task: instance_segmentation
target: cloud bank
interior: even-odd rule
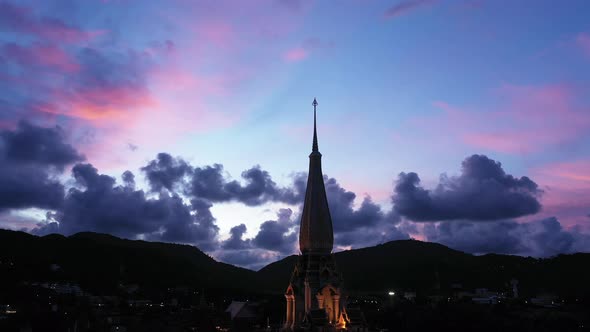
[[[57,178],[67,165],[85,159],[71,145],[64,143],[64,133],[60,127],[42,128],[20,121],[16,130],[0,130],[0,211],[11,209],[21,209],[34,207],[48,209],[58,209],[62,207],[65,190],[63,185]]]
[[[14,129],[0,130],[0,213],[35,208],[47,211],[46,218],[29,231],[36,234],[61,233],[67,235],[83,231],[103,232],[126,238],[192,244],[224,261],[255,269],[275,260],[297,252],[298,230],[307,174],[295,172],[288,186],[279,186],[267,171],[257,165],[243,171],[240,180],[231,178],[220,164],[194,166],[179,157],[161,153],[141,167],[139,174],[146,179],[149,190],[137,189],[136,174],[128,170],[118,179],[101,173],[92,164],[84,163],[85,157],[68,143],[66,135],[60,127],[41,127],[23,121]],[[386,210],[367,196],[355,208],[356,194],[342,187],[336,179],[325,176],[324,181],[333,220],[336,250],[370,246],[392,240],[418,236],[472,253],[490,252],[542,256],[590,250],[589,236],[580,229],[565,229],[556,218],[540,219],[525,223],[513,219],[534,214],[541,208],[538,198],[543,193],[532,179],[507,174],[500,163],[482,155],[473,155],[463,160],[460,176],[441,175],[439,184],[432,190],[423,188],[416,172],[401,173],[395,183],[392,199],[393,209]],[[273,220],[264,221],[250,238],[245,224],[235,224],[226,240],[220,236],[217,221],[211,211],[213,204],[235,202],[250,206],[261,206],[270,202],[284,204]],[[71,177],[64,181],[64,176],[71,165]]]
[[[472,155],[462,162],[461,175],[454,177],[441,175],[439,183],[434,190],[427,190],[420,186],[420,180],[417,174],[412,172],[400,174],[396,183],[392,200],[397,213],[414,221],[434,221],[460,219],[466,219],[482,221],[495,220],[506,218],[514,218],[536,213],[540,210],[541,205],[538,199],[542,193],[537,184],[525,176],[518,178],[505,173],[501,164],[482,155]]]
[[[487,223],[464,221],[446,221],[436,225],[432,224],[425,227],[424,233],[428,241],[437,242],[462,251],[481,254],[486,253],[513,254],[528,256],[545,257],[590,250],[590,235],[580,232],[576,229],[570,230],[565,230],[556,218],[549,218],[523,223],[510,220]]]

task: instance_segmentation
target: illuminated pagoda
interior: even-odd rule
[[[321,164],[321,154],[318,148],[316,121],[316,108],[318,104],[315,98],[313,102],[314,112],[314,127],[312,151],[309,156],[310,160],[306,192],[300,226],[299,243],[301,254],[298,259],[285,294],[287,303],[286,310],[286,320],[284,329],[288,331],[300,330],[317,331],[356,330],[361,331],[365,330],[362,315],[355,314],[349,315],[343,303],[345,299],[342,295],[342,277],[337,269],[332,252],[333,246],[333,227],[325,189]]]

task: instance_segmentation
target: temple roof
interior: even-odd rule
[[[312,148],[312,152],[309,156],[310,160],[306,192],[301,221],[299,241],[301,253],[306,253],[310,252],[317,253],[330,253],[333,248],[333,233],[332,222],[325,190],[321,165],[321,154],[318,147],[316,123],[316,108],[318,104],[315,97],[313,102],[314,110],[314,131]]]

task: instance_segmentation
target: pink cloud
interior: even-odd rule
[[[590,34],[588,33],[580,33],[576,38],[576,44],[579,46],[586,56],[590,57]]]
[[[234,42],[235,34],[231,25],[227,22],[219,20],[220,21],[212,21],[202,22],[197,25],[197,33],[201,35],[207,42],[212,43],[218,46],[228,47]]]
[[[284,53],[283,56],[284,60],[288,62],[297,62],[303,60],[307,58],[313,53],[318,53],[322,52],[325,53],[333,50],[335,46],[333,42],[325,41],[315,38],[309,38],[303,41],[300,47],[293,48]]]
[[[76,93],[55,92],[54,100],[59,101],[60,107],[44,109],[49,113],[61,114],[86,120],[97,121],[121,121],[137,115],[137,110],[146,107],[155,106],[157,102],[148,91],[140,89],[135,89],[128,87],[106,88],[94,87],[79,91]]]
[[[496,98],[499,102],[498,106],[491,108],[480,107],[476,108],[467,108],[452,106],[443,102],[436,102],[432,104],[436,107],[442,109],[444,113],[427,119],[423,119],[426,127],[439,131],[448,131],[448,135],[459,139],[467,145],[487,150],[513,154],[524,153],[532,153],[573,141],[586,134],[590,127],[589,105],[584,105],[576,89],[566,85],[528,86],[504,85],[495,91]]]
[[[534,169],[534,173],[544,178],[549,185],[566,185],[571,188],[581,189],[590,188],[590,160],[579,160],[571,162],[562,162],[550,164]],[[590,194],[589,196],[588,195],[590,201]]]
[[[92,39],[103,31],[86,31],[62,20],[42,17],[32,9],[9,5],[12,15],[0,10],[0,27],[16,33],[29,35],[34,40],[43,40],[43,44],[55,45],[55,53],[43,60],[50,69],[42,78],[0,72],[0,79],[18,84],[17,90],[35,92],[28,94],[37,97],[24,107],[35,113],[33,117],[50,123],[58,121],[70,128],[78,148],[87,155],[88,160],[100,168],[112,169],[127,164],[132,160],[141,163],[151,149],[166,149],[182,140],[185,135],[197,135],[233,125],[242,118],[256,100],[280,75],[265,75],[271,68],[272,62],[283,55],[285,37],[301,26],[303,16],[310,7],[307,2],[295,8],[278,4],[274,0],[246,3],[221,0],[207,3],[187,1],[159,10],[153,19],[166,27],[166,32],[175,37],[173,41],[151,42],[151,35],[139,40],[149,45],[139,49],[136,36],[128,41],[125,29],[108,48],[94,48]],[[29,64],[22,64],[22,72],[40,72]],[[71,66],[66,63],[68,52],[77,54]],[[129,153],[128,141],[139,147],[138,153]],[[144,7],[138,5],[137,10],[147,15]],[[310,42],[306,47],[313,48],[318,43]],[[2,19],[9,16],[14,17],[8,21]],[[59,49],[65,52],[60,59]]]
[[[505,153],[529,153],[535,148],[529,145],[521,144],[525,141],[532,139],[531,135],[521,134],[516,133],[511,135],[509,135],[502,133],[492,133],[488,134],[465,134],[462,139],[470,145],[482,148],[488,150],[493,150]]]
[[[148,81],[155,67],[153,63],[158,57],[147,52],[137,52],[131,51],[112,54],[94,49],[87,48],[78,54],[79,63],[75,71],[67,73],[49,72],[43,79],[39,78],[43,85],[35,88],[43,92],[44,98],[42,102],[35,102],[36,110],[44,113],[67,116],[73,120],[83,120],[94,126],[103,126],[105,122],[113,123],[124,121],[128,122],[134,117],[139,115],[142,109],[156,106],[158,101],[148,86]],[[27,63],[23,63],[22,71],[37,72],[35,68],[28,67]],[[54,83],[56,73],[61,80]],[[57,52],[54,58],[61,59]]]
[[[532,176],[543,188],[545,192],[542,198],[543,209],[541,213],[546,216],[556,216],[567,225],[570,226],[587,222],[590,214],[590,159],[565,162],[553,163],[537,167],[532,170]]]
[[[237,111],[230,112],[209,105],[208,101],[233,95],[233,82],[242,78],[229,75],[218,75],[204,76],[191,73],[173,64],[155,68],[148,73],[150,89],[123,89],[88,91],[72,100],[74,107],[68,116],[77,116],[80,121],[89,123],[93,131],[100,135],[93,135],[84,145],[82,149],[95,165],[107,169],[115,169],[130,163],[142,164],[146,154],[152,155],[179,141],[185,136],[199,134],[230,127],[240,120],[242,114]],[[141,148],[141,154],[130,154],[126,142],[131,142]]]
[[[387,9],[384,14],[384,17],[390,19],[402,16],[407,14],[418,9],[429,6],[434,4],[438,0],[406,0],[399,3]]]
[[[10,43],[3,46],[0,52],[13,61],[25,66],[30,65],[48,67],[53,67],[65,72],[73,72],[79,70],[79,64],[68,54],[59,47],[52,45],[47,45],[36,43],[26,47],[14,43]]]
[[[286,52],[283,57],[286,61],[291,62],[296,62],[301,61],[307,58],[308,57],[308,53],[305,49],[301,47],[297,47]]]

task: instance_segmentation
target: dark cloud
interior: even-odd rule
[[[297,235],[294,227],[296,223],[292,217],[292,211],[289,209],[280,209],[277,215],[277,220],[267,221],[262,224],[258,234],[252,239],[243,239],[244,235],[247,229],[244,223],[231,228],[229,238],[221,243],[220,250],[216,252],[215,256],[222,261],[254,270],[257,270],[282,257],[296,252],[296,245]]]
[[[271,178],[268,172],[261,169],[260,166],[255,166],[242,172],[241,176],[245,181],[245,186],[236,180],[227,181],[223,173],[223,166],[219,164],[215,164],[211,166],[195,168],[190,182],[188,187],[188,191],[192,196],[204,198],[214,202],[238,201],[250,206],[256,206],[271,201],[277,201],[281,200],[281,190]]]
[[[124,184],[128,187],[134,188],[135,186],[135,175],[130,171],[128,170],[124,172],[121,177],[122,179]]]
[[[142,168],[146,175],[153,190],[159,191],[162,187],[171,190],[178,186],[184,187],[184,192],[191,197],[203,199],[213,202],[223,202],[236,201],[251,206],[256,206],[271,201],[281,201],[297,199],[292,191],[279,188],[266,170],[262,170],[259,166],[255,166],[242,172],[241,176],[244,181],[244,185],[236,180],[229,180],[224,171],[223,165],[219,164],[194,168],[179,158],[173,158],[168,154],[160,153],[156,160],[151,161],[148,165]],[[186,182],[184,176],[188,176],[188,180]]]
[[[115,183],[115,179],[107,175],[102,174],[98,174],[98,170],[90,164],[76,164],[72,169],[72,174],[78,185],[80,185],[87,188],[87,191],[104,192],[108,190],[112,189]]]
[[[427,190],[420,186],[420,179],[416,173],[400,173],[395,186],[395,192],[392,198],[396,213],[415,221],[432,221],[458,219],[481,220],[494,220],[517,217],[537,213],[541,207],[538,199],[542,192],[535,183],[527,177],[516,178],[505,173],[500,163],[481,155],[474,155],[465,159],[462,164],[462,174],[457,177],[448,177],[442,174],[438,186],[433,190]]]
[[[245,233],[247,229],[245,224],[241,224],[230,229],[230,238],[222,242],[221,248],[226,249],[233,250],[246,249],[251,248],[251,240],[242,238]]]
[[[303,202],[305,195],[307,183],[307,173],[300,172],[293,175],[293,182],[291,187],[283,192],[283,198],[284,202],[294,204],[298,204]]]
[[[158,192],[164,188],[170,191],[175,191],[175,187],[182,181],[183,177],[191,174],[192,170],[190,166],[186,162],[179,158],[177,159],[166,153],[159,153],[156,160],[150,161],[148,165],[141,168],[146,176],[152,190]]]
[[[123,237],[132,238],[139,234],[155,232],[159,226],[157,222],[166,214],[165,207],[156,201],[148,201],[142,191],[135,191],[127,187],[115,186],[115,179],[109,176],[99,174],[96,168],[89,164],[77,164],[71,171],[79,188],[72,188],[68,193],[63,207],[55,218],[59,223],[59,232],[67,235],[82,231],[90,231],[103,232]],[[44,232],[42,228],[37,232]]]
[[[525,239],[527,246],[532,253],[537,256],[553,256],[562,253],[571,253],[579,251],[590,251],[590,236],[565,230],[555,217],[551,217],[532,223],[527,223],[521,236]],[[527,239],[526,234],[530,234],[530,238]]]
[[[58,180],[53,178],[45,169],[29,165],[18,166],[7,164],[0,160],[0,211],[10,209],[39,208],[56,209],[61,206],[65,192],[63,185]]]
[[[63,202],[65,191],[64,187],[57,178],[66,165],[84,159],[71,145],[65,143],[63,131],[59,127],[49,128],[43,128],[21,121],[15,130],[0,130],[0,211],[10,209],[36,208],[56,209],[60,208]]]
[[[275,182],[273,182],[268,172],[261,169],[260,166],[256,166],[241,173],[241,177],[246,181],[245,187],[235,180],[225,184],[225,190],[233,197],[247,205],[254,206],[270,201],[275,201],[280,199],[279,190]]]
[[[161,234],[152,234],[147,238],[155,240],[168,242],[196,244],[201,250],[208,251],[216,249],[218,244],[216,238],[220,228],[215,224],[215,220],[210,211],[211,205],[207,202],[194,199],[191,203],[192,210],[197,213],[193,216],[189,207],[184,204],[179,196],[175,195],[170,196],[161,194],[158,202],[167,201],[168,213],[159,221]]]
[[[511,220],[499,221],[485,223],[465,221],[448,221],[426,225],[423,232],[428,241],[437,242],[462,251],[479,254],[486,253],[512,254],[541,257],[553,256],[562,253],[586,252],[590,251],[590,236],[577,231],[564,229],[556,218],[552,217],[525,223],[520,223]]]
[[[51,166],[61,169],[65,166],[85,159],[73,147],[65,142],[65,136],[63,130],[58,126],[51,128],[38,127],[22,120],[18,125],[15,131],[7,130],[0,131],[0,151],[4,160],[17,164],[28,164],[44,166]]]
[[[188,205],[176,194],[160,194],[157,199],[149,199],[142,190],[136,190],[128,184],[124,186],[116,185],[115,179],[106,175],[99,174],[96,168],[89,164],[76,164],[72,171],[77,187],[70,189],[61,208],[55,217],[56,222],[49,222],[32,231],[41,234],[57,231],[63,234],[71,234],[83,231],[92,231],[106,233],[125,238],[142,238],[153,240],[194,244],[205,250],[213,250],[218,230],[215,220],[208,209],[212,206],[208,203],[195,200]],[[129,171],[124,175],[128,179],[133,178]]]
[[[214,202],[224,202],[228,201],[232,198],[224,189],[224,187],[226,182],[223,174],[223,166],[220,164],[215,164],[212,166],[207,166],[195,168],[187,188],[187,192],[194,197],[199,197],[207,199]]]
[[[353,206],[356,194],[341,187],[336,179],[325,177],[324,180],[330,210],[334,225],[333,226],[336,233],[340,232],[351,231],[364,227],[371,227],[381,222],[384,217],[380,207],[374,203],[369,197],[366,197],[357,211],[353,210]]]
[[[187,187],[187,193],[194,197],[198,197],[207,199],[213,202],[220,202],[237,201],[250,206],[257,206],[272,201],[277,202],[294,203],[302,199],[298,192],[291,189],[287,189],[278,187],[267,171],[261,169],[260,166],[255,166],[242,172],[241,176],[245,183],[244,185],[236,180],[227,181],[224,174],[223,166],[219,164],[215,164],[211,166],[198,167],[194,169],[191,179]]]
[[[335,246],[351,246],[355,248],[369,246],[397,239],[409,238],[408,234],[399,230],[395,225],[401,220],[394,212],[386,212],[382,211],[381,207],[372,201],[371,197],[365,197],[358,209],[354,210],[354,202],[356,198],[356,194],[341,187],[335,178],[324,177],[325,187],[333,223],[335,242]]]
[[[424,234],[428,241],[437,242],[459,250],[471,253],[487,253],[491,252],[495,253],[506,254],[521,252],[526,250],[518,236],[518,224],[512,221],[501,221],[485,223],[477,223],[466,221],[448,221],[438,224],[426,225],[424,229]]]
[[[294,226],[297,224],[292,217],[293,212],[289,209],[280,209],[277,215],[277,220],[267,221],[261,225],[259,233],[252,239],[244,239],[244,235],[247,230],[246,226],[242,224],[232,227],[230,231],[230,237],[221,243],[220,250],[216,253],[216,257],[221,260],[232,264],[255,270],[257,270],[270,263],[279,259],[283,256],[295,253],[297,236]]]
[[[257,165],[241,173],[242,182],[232,179],[225,173],[223,165],[219,164],[208,165],[200,167],[194,167],[179,158],[175,158],[165,153],[160,153],[155,160],[150,161],[146,166],[140,169],[145,173],[152,190],[157,191],[165,188],[171,191],[180,190],[189,197],[207,200],[214,203],[218,203],[234,201],[243,203],[249,206],[257,206],[269,202],[281,202],[289,204],[297,204],[302,202],[305,189],[305,180],[300,173],[294,175],[293,186],[288,188],[279,187],[272,179],[269,173]]]
[[[162,153],[142,169],[152,189],[158,196],[154,198],[148,197],[144,191],[135,189],[135,175],[127,170],[121,176],[122,184],[117,184],[115,178],[100,173],[90,164],[77,164],[72,168],[73,186],[64,197],[64,188],[59,182],[55,182],[57,193],[47,194],[47,190],[42,190],[21,185],[20,189],[38,193],[40,198],[53,199],[57,201],[43,204],[36,202],[37,207],[55,207],[56,213],[32,231],[38,234],[53,232],[71,234],[82,231],[104,232],[122,237],[196,244],[203,250],[215,250],[219,245],[217,238],[219,229],[210,210],[214,202],[238,201],[248,205],[256,205],[275,200],[300,200],[302,183],[300,177],[293,180],[297,188],[279,189],[268,174],[257,166],[242,172],[244,183],[226,180],[221,164],[193,169],[189,164],[178,158],[173,158],[168,154]],[[230,239],[222,243],[222,247],[229,249],[268,250],[283,253],[293,253],[296,235],[292,228],[297,223],[291,220],[292,210],[281,209],[276,220],[266,221],[255,239],[242,239],[246,230],[244,225],[233,227]],[[19,160],[48,161],[31,153],[27,158],[21,156]],[[187,194],[192,201],[186,205],[179,194]],[[72,155],[68,160],[80,159],[76,153],[60,153],[65,156]],[[52,162],[61,167],[63,163]],[[62,147],[57,143],[54,148]]]
[[[295,244],[298,238],[298,234],[292,229],[297,225],[297,221],[292,218],[293,213],[291,209],[280,209],[277,215],[277,220],[271,220],[263,222],[258,233],[252,240],[253,245],[258,248],[274,251],[285,254],[290,254],[296,252],[296,248]]]
[[[192,226],[194,226],[192,233],[193,233],[197,244],[198,242],[203,250],[211,250],[215,247],[217,247],[217,240],[216,238],[220,228],[215,224],[216,220],[213,216],[210,209],[213,205],[204,200],[198,199],[193,199],[191,202],[191,206],[196,213],[194,222]]]

